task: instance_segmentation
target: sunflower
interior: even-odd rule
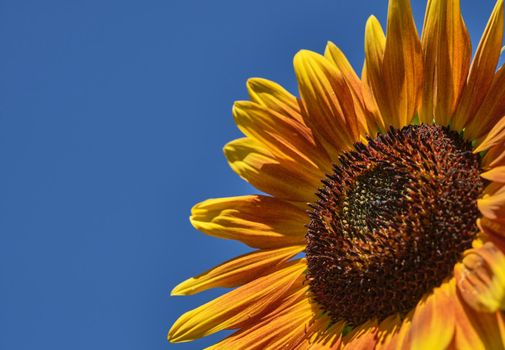
[[[503,36],[504,19],[503,0],[497,1],[472,60],[471,42],[461,14],[459,0],[428,0],[421,38],[416,31],[409,0],[389,0],[386,35],[375,16],[367,20],[365,36],[365,65],[360,79],[340,49],[329,42],[323,55],[303,50],[293,60],[301,97],[297,98],[272,81],[255,78],[247,82],[250,100],[235,102],[233,116],[245,137],[228,143],[223,150],[234,172],[266,194],[210,199],[194,206],[190,220],[198,230],[216,237],[241,241],[256,250],[224,263],[176,286],[172,295],[190,295],[216,286],[235,289],[179,317],[167,335],[171,342],[190,341],[225,329],[236,331],[210,349],[505,349],[505,189],[505,67],[497,68]]]

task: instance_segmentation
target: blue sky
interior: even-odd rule
[[[375,14],[384,24],[387,1],[298,0],[216,1],[193,0],[137,1],[39,1],[1,0],[0,9],[0,349],[200,349],[218,340],[222,334],[192,343],[170,346],[165,338],[172,322],[182,313],[210,299],[223,291],[210,291],[194,297],[181,298],[169,297],[169,292],[178,282],[247,250],[238,243],[211,238],[194,230],[187,221],[191,205],[206,198],[244,194],[255,191],[229,169],[222,154],[222,145],[240,135],[231,118],[232,102],[246,98],[245,80],[256,75],[274,80],[297,92],[291,57],[301,48],[322,52],[328,39],[342,47],[357,70],[361,72],[364,24],[369,14]],[[461,1],[475,47],[494,1]],[[415,1],[414,10],[419,26],[424,12],[424,1]]]

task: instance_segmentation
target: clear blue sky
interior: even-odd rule
[[[322,52],[328,39],[340,46],[360,72],[363,59],[363,34],[366,18],[372,13],[385,20],[386,0],[311,0],[206,1],[202,0],[126,1],[54,1],[1,0],[0,5],[0,350],[55,349],[200,349],[220,338],[215,336],[193,343],[170,346],[164,337],[177,316],[223,291],[211,291],[195,297],[169,298],[170,289],[180,281],[247,250],[237,243],[210,238],[194,230],[187,221],[191,205],[206,198],[250,193],[252,189],[229,170],[220,149],[227,141],[240,136],[231,118],[232,101],[246,98],[245,82],[248,77],[259,76],[274,79],[296,93],[296,83],[292,67],[292,57],[302,47]],[[478,40],[494,1],[462,1],[474,44]],[[419,25],[424,12],[424,1],[415,1],[414,8]]]

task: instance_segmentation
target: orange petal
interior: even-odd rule
[[[398,342],[397,344],[400,329],[401,329],[403,323],[398,314],[387,318],[379,324],[379,328],[377,336],[378,340],[376,345],[375,350],[392,350],[398,348]]]
[[[505,66],[501,66],[494,76],[493,81],[490,88],[481,105],[473,117],[472,122],[465,131],[465,137],[469,139],[479,139],[483,137],[489,138],[485,135],[492,129],[494,130],[502,121],[500,120],[505,114]]]
[[[491,242],[486,242],[483,246],[466,251],[462,264],[458,264],[455,269],[455,275],[459,291],[464,300],[475,309],[484,312],[494,312],[505,307],[505,256],[501,250]]]
[[[435,288],[431,294],[423,298],[417,305],[413,314],[411,324],[408,333],[406,342],[412,345],[409,349],[445,349],[451,341],[454,333],[454,323],[453,300],[455,297],[455,291],[454,278],[443,283],[442,286]]]
[[[497,166],[488,171],[481,174],[481,177],[488,180],[501,183],[505,183],[505,166]]]
[[[417,110],[422,84],[422,50],[413,18],[409,0],[390,0],[388,14],[387,37],[384,42],[384,35],[376,18],[372,16],[367,22],[365,38],[366,76],[376,100],[382,116],[387,127],[392,126],[396,128],[401,128],[410,122]]]
[[[378,108],[375,101],[368,90],[367,86],[361,81],[342,51],[337,46],[331,42],[328,42],[326,47],[324,56],[335,65],[342,74],[352,94],[355,110],[360,124],[361,134],[374,135],[378,130],[380,128],[384,129],[384,125],[378,111]]]
[[[505,220],[494,220],[484,217],[479,219],[478,219],[477,223],[479,228],[492,240],[497,239],[505,239]]]
[[[298,245],[289,247],[266,250],[261,250],[246,254],[230,260],[199,275],[182,282],[173,289],[171,295],[191,295],[212,288],[220,287],[225,288],[233,288],[247,283],[260,277],[268,274],[278,269],[280,265],[305,249],[305,245]]]
[[[378,341],[377,334],[379,329],[376,321],[369,321],[364,324],[360,326],[355,329],[349,334],[343,338],[343,349],[348,350],[363,350],[374,349]]]
[[[479,153],[488,149],[504,141],[505,141],[505,115],[496,123],[486,136],[482,142],[474,149],[473,153]],[[503,82],[505,87],[505,79]],[[504,98],[505,96],[505,89],[504,90]]]
[[[481,104],[490,87],[493,80],[500,55],[503,39],[504,16],[503,5],[503,0],[498,0],[491,15],[481,39],[471,66],[467,82],[464,87],[458,107],[452,122],[454,130],[461,130],[474,115]],[[481,124],[482,121],[475,121]]]
[[[505,219],[505,191],[499,191],[494,194],[490,195],[486,195],[482,198],[477,200],[477,204],[479,209],[483,216],[493,220],[498,219]]]
[[[465,302],[458,297],[454,298],[454,308],[456,316],[456,326],[454,338],[454,348],[460,350],[477,350],[500,349],[504,349],[505,347],[503,336],[505,334],[504,330],[503,317],[501,312],[491,313],[486,313],[480,312],[465,304]]]
[[[324,153],[322,155],[313,138],[312,133],[309,128],[297,121],[253,102],[247,101],[239,101],[234,104],[233,113],[237,125],[243,133],[263,146],[277,159],[288,167],[291,165],[294,171],[303,169],[302,174],[310,181],[317,185],[325,173],[318,167],[325,166],[325,170],[330,169],[331,163]]]
[[[303,118],[299,106],[297,98],[291,94],[280,85],[270,80],[259,78],[250,78],[247,82],[247,87],[251,101],[297,121],[300,123],[304,124]]]
[[[211,334],[224,329],[235,329],[240,323],[260,314],[269,308],[274,306],[276,302],[284,296],[297,281],[301,283],[306,265],[304,259],[288,264],[285,268],[251,282],[182,315],[174,324],[169,332],[168,338],[172,342],[182,342],[194,340]]]
[[[344,78],[343,74],[326,58],[313,52],[302,50],[295,55],[294,64],[305,113],[308,117],[304,118],[317,135],[334,161],[340,152],[351,147],[353,143],[360,139],[360,125],[357,113],[354,108],[354,103],[351,91]]]
[[[259,190],[284,199],[302,202],[311,202],[316,198],[315,193],[320,186],[319,183],[314,183],[315,179],[313,175],[303,173],[304,168],[295,169],[296,162],[291,162],[277,158],[265,148],[250,138],[243,138],[232,141],[224,147],[224,153],[232,169],[244,179]]]
[[[263,249],[267,249],[295,245],[301,245],[305,243],[305,237],[306,230],[304,226],[308,221],[306,213],[301,209],[285,201],[271,197],[256,195],[205,200],[192,208],[190,220],[195,228],[207,234],[221,238],[238,240],[252,247]]]
[[[327,317],[320,315],[309,329],[307,333],[307,339],[296,348],[298,350],[331,350],[340,349],[342,342],[342,331],[344,327],[344,322],[333,323]]]
[[[279,310],[273,311],[251,326],[247,326],[222,341],[209,349],[256,349],[260,350],[267,349],[293,349],[305,339],[307,330],[311,325],[315,323],[315,311],[306,292],[304,297],[295,301],[290,305]]]
[[[422,42],[424,57],[424,85],[420,115],[421,122],[431,123],[435,120],[438,125],[448,125],[455,110],[464,84],[466,80],[470,64],[471,52],[471,42],[460,12],[460,0],[429,0],[427,7],[422,37]]]
[[[481,161],[482,167],[484,169],[488,169],[499,166],[505,165],[505,142],[502,141],[488,149]]]

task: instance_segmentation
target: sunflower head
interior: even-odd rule
[[[497,67],[503,38],[504,21],[503,0],[497,1],[473,59],[470,38],[460,12],[459,0],[429,0],[422,32],[419,36],[408,0],[389,0],[386,34],[375,16],[367,21],[365,36],[365,65],[359,78],[341,50],[330,42],[322,55],[302,49],[293,59],[300,92],[297,98],[274,82],[256,78],[248,81],[250,100],[237,102],[232,110],[236,123],[246,137],[228,143],[223,150],[233,170],[265,194],[206,200],[192,208],[191,222],[198,230],[213,236],[240,241],[255,249],[181,283],[171,292],[175,295],[188,295],[218,286],[235,289],[179,317],[168,334],[171,342],[189,341],[228,328],[236,331],[211,348],[220,349],[505,349],[505,217],[505,67]]]

